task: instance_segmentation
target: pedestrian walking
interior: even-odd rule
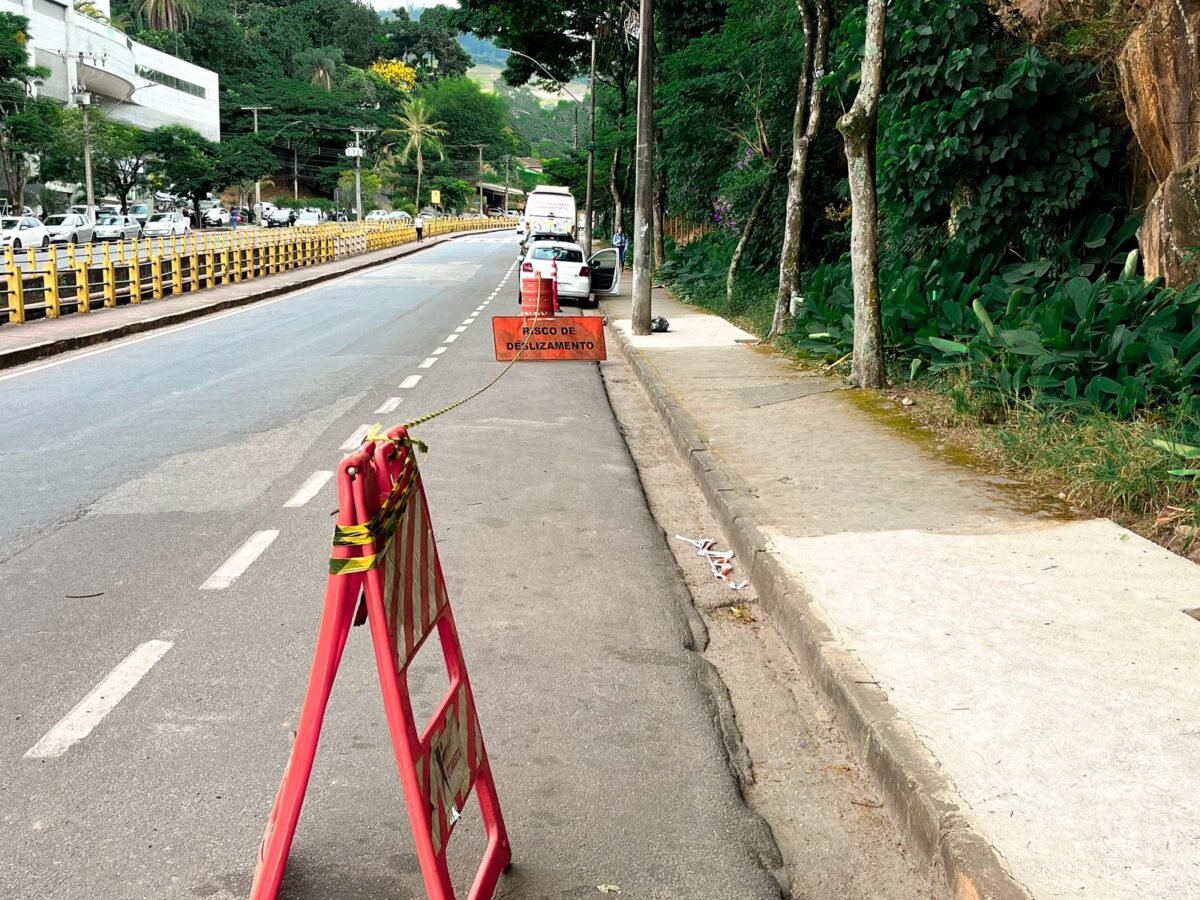
[[[424,218],[419,213],[414,221],[414,226],[416,233],[417,242],[423,242]]]
[[[622,228],[619,224],[611,239],[612,246],[618,251],[619,257],[619,268],[624,270],[625,264],[625,255],[628,244],[628,240]]]
[[[239,210],[234,206],[230,211],[230,223],[232,232],[237,230],[239,216]]]

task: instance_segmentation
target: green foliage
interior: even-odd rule
[[[518,152],[520,144],[508,122],[508,109],[506,101],[498,95],[484,92],[476,81],[465,77],[441,78],[421,89],[420,95],[427,105],[431,118],[441,124],[452,138],[448,143],[459,145],[480,144],[484,145],[484,157],[488,160],[500,160],[504,155]]]
[[[887,70],[890,74],[881,113],[879,160],[881,197],[893,243],[904,253],[933,252],[953,239],[969,252],[1003,253],[1012,249],[1036,257],[1092,198],[1115,160],[1119,137],[1098,122],[1089,97],[1094,88],[1095,67],[1081,62],[1058,62],[1034,46],[1017,44],[1003,35],[993,11],[984,0],[900,0],[890,23]]]

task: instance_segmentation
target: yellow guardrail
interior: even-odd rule
[[[101,306],[109,307],[184,294],[406,244],[417,240],[412,224],[393,222],[365,222],[361,223],[327,223],[313,227],[261,228],[219,232],[196,231],[183,235],[106,244],[67,245],[67,259],[60,259],[61,249],[53,247],[48,251],[4,249],[2,284],[5,300],[0,312],[7,311],[8,323],[25,323],[31,313],[55,318],[69,312],[84,313]],[[425,222],[425,237],[457,232],[492,230],[515,227],[515,218],[494,219],[436,219]]]

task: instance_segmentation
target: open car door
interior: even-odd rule
[[[591,273],[591,287],[593,295],[614,295],[619,293],[621,273],[619,267],[619,253],[614,247],[598,251],[587,260]]]

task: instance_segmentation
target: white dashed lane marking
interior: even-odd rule
[[[422,377],[421,375],[409,375],[398,385],[402,389],[410,389],[416,386],[420,381]]]
[[[303,506],[316,496],[319,491],[333,476],[333,471],[317,471],[310,476],[284,504],[284,508],[298,508]]]
[[[432,351],[432,355],[437,356],[445,353],[448,348],[444,346],[441,346]]]
[[[363,439],[370,429],[370,424],[364,424],[359,426],[345,442],[338,448],[343,451],[352,451],[358,448],[361,444]]]
[[[48,759],[62,756],[71,746],[87,737],[91,732],[173,646],[172,641],[152,640],[139,646],[120,663],[62,719],[23,756],[27,759]]]
[[[452,334],[448,336],[444,339],[446,343],[451,343],[457,340],[459,336],[456,332],[456,334]]]
[[[375,414],[386,414],[394,411],[399,406],[403,399],[399,397],[389,397],[380,407],[375,410]]]
[[[222,590],[232,585],[271,544],[279,535],[279,530],[263,530],[255,533],[211,576],[201,586],[201,590]]]
[[[418,368],[427,369],[432,367],[438,360],[437,356],[432,356],[423,360],[418,366]]]
[[[468,326],[474,322],[474,317],[469,317],[462,322],[462,326]]]

